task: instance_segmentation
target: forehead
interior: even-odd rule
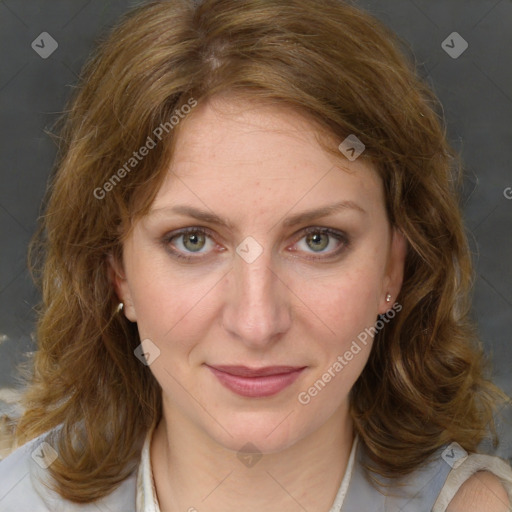
[[[318,164],[329,165],[324,153],[314,140],[319,128],[295,110],[283,104],[271,104],[247,99],[223,97],[214,97],[209,101],[200,105],[185,121],[178,135],[178,143],[174,155],[173,162],[177,164],[192,157],[203,160],[207,159],[224,164],[233,161],[241,164],[258,166],[263,173],[268,166],[261,164],[270,160],[283,159],[301,161],[314,159]],[[326,162],[318,162],[323,157]],[[260,152],[262,148],[266,149],[265,153]]]
[[[153,209],[167,206],[175,196],[185,194],[196,203],[201,202],[208,204],[205,193],[211,198],[216,195],[226,198],[236,196],[246,198],[242,203],[258,199],[261,205],[271,200],[290,202],[302,201],[303,207],[315,207],[322,196],[326,202],[342,199],[349,200],[366,195],[368,201],[373,202],[383,194],[379,177],[372,167],[361,159],[351,162],[340,154],[338,158],[329,153],[319,144],[318,136],[336,149],[340,141],[332,134],[325,133],[314,121],[287,105],[225,96],[212,98],[207,102],[201,103],[181,123],[168,173],[156,197]],[[267,194],[266,199],[259,196],[264,190]]]

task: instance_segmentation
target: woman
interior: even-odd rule
[[[502,395],[483,374],[481,348],[468,315],[472,267],[457,200],[460,167],[438,117],[436,100],[401,52],[397,38],[372,17],[337,0],[207,0],[199,4],[175,0],[149,3],[127,14],[86,67],[62,132],[62,149],[41,229],[32,251],[35,267],[41,262],[43,299],[33,377],[23,399],[25,411],[16,428],[16,450],[0,464],[0,510],[85,510],[163,511],[300,510],[342,512],[367,510],[505,511],[512,500],[512,469],[500,458],[476,454],[477,446],[492,430],[492,411]]]

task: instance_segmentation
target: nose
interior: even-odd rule
[[[289,329],[291,320],[289,298],[290,292],[278,272],[272,268],[272,264],[270,251],[264,249],[262,254],[254,261],[249,263],[239,256],[235,256],[232,270],[226,276],[225,286],[227,299],[224,306],[222,324],[229,333],[250,348],[264,348],[275,342]]]

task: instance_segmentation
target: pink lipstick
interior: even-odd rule
[[[306,367],[278,366],[259,368],[250,368],[243,366],[236,366],[218,365],[214,366],[206,365],[225,387],[242,396],[255,398],[271,396],[278,393],[293,383],[299,376]]]

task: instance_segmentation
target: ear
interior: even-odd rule
[[[109,254],[108,259],[108,266],[109,278],[113,286],[119,301],[123,303],[123,312],[127,319],[133,322],[137,321],[134,305],[132,299],[130,288],[127,280],[125,274],[122,263],[115,258],[113,254]]]
[[[382,296],[379,303],[379,314],[383,314],[387,312],[395,301],[400,291],[402,285],[404,272],[405,260],[407,252],[407,240],[401,231],[395,227],[392,231],[392,238],[389,251],[385,277],[383,283]],[[389,292],[391,296],[390,302],[386,301],[386,297]]]

